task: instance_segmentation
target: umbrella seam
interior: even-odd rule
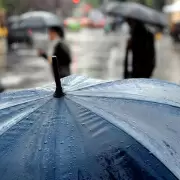
[[[73,115],[72,112],[71,112],[69,107],[65,101],[65,106],[66,106],[69,112],[70,113],[73,120],[74,121]],[[87,154],[88,154],[86,148],[84,144],[83,145],[84,148],[83,148],[86,153]],[[80,128],[76,125],[78,124],[76,122],[75,125],[80,132],[81,132]],[[70,99],[69,98],[69,100],[70,100]],[[73,102],[74,102],[74,101],[73,100]]]
[[[145,100],[129,98],[118,97],[102,96],[88,95],[89,96],[81,95],[71,95],[75,97],[77,96],[84,97],[92,97],[107,98],[118,99],[129,100],[133,100],[143,102],[152,102],[150,103],[165,105],[170,106],[176,108],[178,108],[179,110],[180,106],[176,105],[174,105],[166,103],[160,102],[156,102],[152,100]],[[168,100],[168,101],[173,102],[173,101]],[[133,95],[137,95],[135,94],[130,94]]]
[[[36,111],[40,108],[44,106],[47,102],[49,102],[52,98],[48,100],[41,105],[37,108],[34,110],[33,110],[24,116],[22,116],[24,117],[20,119],[22,120],[20,120],[15,123],[14,123],[8,128],[4,131],[0,133],[0,136],[6,132],[15,125],[21,121],[25,118],[30,115]],[[17,117],[17,119],[18,119],[18,118]]]
[[[118,126],[109,121],[108,121],[101,115],[96,112],[93,111],[86,106],[83,106],[83,107],[93,113],[102,118],[109,123],[114,126],[114,127],[119,128]],[[156,154],[155,156],[156,153],[153,153],[154,157],[160,161],[161,161],[161,163],[165,166],[166,166],[166,168],[170,170],[177,178],[178,176],[177,174],[176,171],[173,171],[172,168],[167,167],[165,164],[161,159],[161,158],[156,157]],[[145,145],[144,146],[140,140],[136,140],[132,135],[130,136],[136,141],[142,144],[142,147],[143,145],[145,149],[146,148]],[[72,99],[73,102],[82,106],[81,104],[73,100]],[[126,130],[125,131],[123,127],[122,132],[123,130],[126,134],[127,133]],[[112,115],[109,111],[108,114]],[[97,109],[97,108],[95,105],[96,109]]]
[[[30,100],[29,101],[25,101],[22,103],[20,103],[20,102],[11,106],[4,107],[1,109],[0,110],[0,111],[5,109],[14,107],[24,104],[29,103],[35,101],[37,101],[45,98],[43,96],[42,98]],[[51,95],[47,96],[48,97]]]
[[[102,82],[88,86],[80,88],[77,88],[75,91],[83,90],[89,88],[96,86],[102,85],[105,84],[113,83],[114,81],[105,81],[103,82]],[[115,82],[116,82],[120,81],[118,80],[116,81]],[[82,82],[82,84],[83,84],[83,83]],[[79,84],[78,83],[78,85],[79,85]]]

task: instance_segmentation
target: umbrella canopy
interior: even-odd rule
[[[111,13],[114,8],[121,4],[120,2],[115,1],[111,1],[107,3],[104,3],[100,8],[101,11],[105,13]]]
[[[157,11],[146,6],[142,5],[138,3],[132,2],[127,2],[125,3],[119,3],[115,6],[112,5],[111,8],[108,9],[108,13],[115,14],[119,14],[125,17],[136,19],[144,22],[147,23],[154,25],[163,26],[163,27],[168,25],[167,19],[165,15],[164,14]]]
[[[56,15],[49,12],[43,11],[31,11],[33,12],[28,12],[21,15],[20,18],[22,22],[23,24],[23,22],[29,26],[36,24],[41,24],[45,26],[61,26],[63,25],[63,21],[57,16]],[[37,22],[39,23],[36,23]]]
[[[1,180],[22,180],[26,179],[31,180],[45,180],[58,179],[65,180],[69,179],[76,180],[143,180],[175,180],[180,179],[180,149],[179,145],[180,137],[180,87],[176,85],[154,80],[132,80],[109,82],[99,80],[89,79],[85,77],[71,76],[58,81],[58,70],[54,71],[56,87],[53,85],[35,89],[29,90],[5,93],[0,96],[0,174]],[[55,62],[53,59],[53,67],[55,67]],[[56,93],[52,96],[56,88]]]
[[[166,14],[167,13],[180,12],[180,1],[178,1],[174,3],[173,4],[164,6],[163,10]]]

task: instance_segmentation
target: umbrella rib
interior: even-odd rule
[[[89,86],[78,88],[76,88],[76,91],[84,90],[90,88],[101,85],[106,84],[113,83],[119,81],[119,80],[115,81],[107,81],[109,82],[106,81],[95,84]],[[74,91],[73,90],[73,92],[74,92]]]
[[[86,106],[86,107],[81,105],[81,104],[76,101],[73,100],[69,98],[66,99],[68,99],[74,102],[74,103],[79,105],[91,112],[104,119],[105,121],[106,119],[104,117],[93,111]],[[116,128],[120,128],[119,127],[112,123],[108,121],[108,123],[109,123],[116,127]]]
[[[46,104],[48,103],[46,102],[48,102],[53,98],[51,98],[49,99],[41,105],[35,109],[32,110],[27,114],[20,118],[20,121],[17,117],[16,120],[10,123],[8,123],[2,127],[0,127],[0,136],[5,133],[5,132],[11,128],[19,122],[23,120],[25,118],[33,113],[42,107]]]
[[[144,102],[150,102],[156,104],[160,104],[170,106],[176,108],[180,109],[178,108],[180,108],[180,104],[179,106],[174,104],[169,104],[165,102],[164,103],[162,102],[156,102],[152,100],[148,100],[144,99],[145,100],[133,98],[122,97],[118,97],[104,96],[103,95],[97,96],[93,94],[94,95],[71,95],[75,97],[75,96],[84,97],[91,97],[106,98],[118,99],[127,100],[132,100]],[[168,101],[173,103],[177,103],[178,102],[174,102],[169,100]],[[137,95],[135,94],[130,94],[133,95]],[[146,96],[142,96],[140,97],[144,97]]]
[[[15,107],[16,106],[25,104],[30,102],[37,101],[45,98],[43,97],[39,98],[37,98],[26,101],[23,101],[23,103],[20,102],[12,105],[13,106],[8,106],[8,105],[2,108],[0,108],[0,111],[5,109],[8,108]],[[48,97],[51,95],[46,96]]]

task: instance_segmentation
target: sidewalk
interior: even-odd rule
[[[10,65],[7,71],[1,79],[2,84],[4,85],[6,89],[18,89],[35,87],[40,86],[47,83],[52,82],[52,77],[50,69],[48,63],[46,63],[43,59],[36,57],[19,56],[13,55],[8,55],[8,62]]]
[[[72,41],[74,41],[71,46],[74,59],[73,58],[72,70],[78,74],[87,75],[91,77],[107,79],[122,79],[123,65],[125,44],[126,36],[122,34],[116,37],[110,36],[104,37],[104,33],[94,32],[98,34],[91,35],[90,39],[94,38],[95,41],[89,41],[87,42],[80,38],[81,36],[77,34],[76,38],[71,34],[69,38]],[[37,57],[34,51],[28,51],[20,50],[18,55],[8,55],[8,64],[10,64],[8,71],[1,80],[5,87],[9,89],[29,88],[43,85],[47,83],[53,82],[52,72],[48,63],[41,58]],[[180,46],[173,46],[169,37],[165,35],[161,40],[157,41],[156,47],[157,49],[157,66],[153,78],[160,79],[180,84]],[[97,42],[95,39],[98,35],[99,40]],[[119,44],[114,44],[114,42],[118,42],[119,40]],[[114,41],[108,42],[109,39]],[[85,34],[81,35],[85,37]]]

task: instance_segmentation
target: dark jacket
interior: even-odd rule
[[[155,67],[155,57],[156,59],[154,40],[154,35],[150,32],[142,25],[137,25],[131,35],[131,46],[130,50],[132,51],[132,71],[130,77],[135,78],[150,78],[152,74]],[[129,49],[126,49],[125,68],[126,77],[124,78],[127,78],[127,72],[129,73],[127,69],[128,67],[128,57]]]
[[[71,59],[71,55],[69,47],[63,42],[60,42],[55,46],[53,56],[56,56],[58,61],[58,66],[60,77],[61,78],[65,77],[70,75],[70,65],[72,60]],[[47,54],[45,53],[43,53],[42,56],[43,57],[47,60],[48,58]]]

